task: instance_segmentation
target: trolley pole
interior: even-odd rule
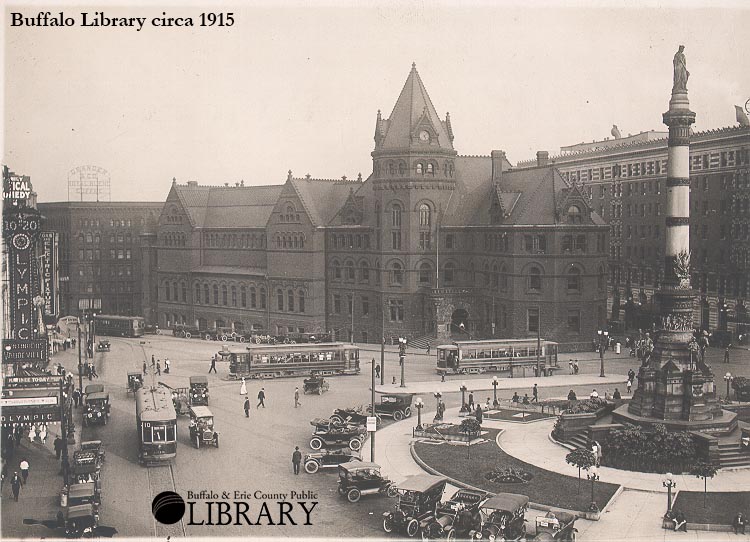
[[[373,356],[371,366],[371,415],[375,417],[375,386],[376,382],[375,371],[375,359]],[[375,462],[375,435],[376,431],[371,431],[371,462]]]

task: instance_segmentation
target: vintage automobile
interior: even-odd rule
[[[105,451],[101,440],[94,440],[92,441],[82,441],[80,445],[80,451],[87,452],[96,452],[97,460],[100,465],[104,462],[105,458]]]
[[[191,406],[189,409],[190,422],[189,426],[191,442],[197,447],[212,445],[218,448],[219,444],[219,435],[214,429],[214,417],[208,407],[202,406]]]
[[[319,450],[324,447],[329,448],[344,447],[348,446],[352,451],[357,451],[361,448],[367,433],[366,429],[362,426],[343,424],[338,424],[322,418],[315,418],[310,423],[315,427],[310,442],[310,447],[315,450]]]
[[[481,515],[479,511],[480,505],[488,496],[487,492],[469,489],[460,489],[446,502],[437,504],[434,515],[420,523],[422,540],[445,538],[451,540],[468,538],[469,532],[479,530],[481,526]]]
[[[560,541],[565,542],[575,542],[577,529],[574,527],[577,516],[568,512],[554,510],[549,512],[544,516],[537,516],[535,519],[535,535],[531,540],[542,542]]]
[[[61,493],[61,499],[60,503],[62,508],[67,508],[77,506],[84,504],[91,504],[98,514],[101,503],[100,493],[96,491],[95,485],[92,481],[86,483],[74,484],[69,486],[65,486]]]
[[[109,352],[110,350],[110,344],[109,340],[104,339],[106,340],[100,340],[97,346],[97,351],[100,352]]]
[[[179,324],[172,328],[172,332],[173,336],[182,338],[186,338],[199,337],[200,333],[199,329],[195,327],[186,326],[186,325]]]
[[[95,493],[101,494],[101,480],[100,476],[101,462],[99,455],[96,451],[88,450],[79,450],[74,452],[70,470],[70,477],[69,479],[71,486],[77,484],[94,483]]]
[[[380,417],[391,417],[396,421],[410,417],[412,413],[411,407],[413,395],[409,393],[394,393],[390,394],[383,394],[380,399],[380,403],[375,406],[376,415]]]
[[[128,372],[127,375],[128,380],[128,384],[126,393],[133,393],[135,396],[135,392],[143,386],[143,377],[142,373],[138,372]]]
[[[398,501],[394,510],[383,513],[383,528],[386,533],[390,533],[395,530],[404,533],[409,537],[413,537],[418,534],[421,522],[426,521],[434,517],[436,505],[441,501],[445,487],[447,483],[447,478],[428,474],[421,474],[408,477],[397,485]]]
[[[101,392],[95,393],[87,393],[86,397],[86,401],[83,414],[83,427],[93,424],[101,424],[106,425],[110,414],[110,407],[109,394]]]
[[[367,422],[367,418],[370,414],[369,404],[366,408],[362,406],[353,408],[343,409],[335,409],[333,414],[330,417],[331,422],[339,424],[345,423],[355,425],[360,425],[365,426]]]
[[[469,531],[469,537],[473,539],[482,539],[495,540],[502,539],[510,541],[520,540],[525,537],[525,513],[528,509],[529,497],[522,495],[507,493],[500,493],[482,502],[479,508],[482,516],[481,528]]]
[[[321,469],[335,468],[344,463],[356,461],[361,461],[360,453],[347,448],[341,448],[337,449],[330,449],[320,452],[306,454],[304,458],[304,467],[306,472],[313,474],[317,472]]]
[[[329,384],[322,375],[317,374],[313,374],[308,378],[304,379],[303,386],[303,393],[305,394],[309,393],[313,394],[316,393],[319,395],[329,390]]]
[[[106,390],[103,384],[89,384],[85,386],[83,399],[85,403],[89,395],[95,393],[102,393]]]
[[[99,515],[92,504],[80,504],[80,505],[68,507],[65,511],[64,517],[65,523],[65,532],[66,538],[70,538],[93,537],[99,524]]]
[[[380,494],[384,494],[390,497],[395,497],[397,493],[396,488],[390,480],[382,476],[380,472],[380,465],[370,462],[350,462],[339,465],[338,493],[347,498],[350,503],[358,502],[362,495]]]
[[[198,376],[190,376],[190,394],[189,396],[191,405],[198,405],[207,406],[209,403],[209,397],[208,380],[206,376],[200,375]]]

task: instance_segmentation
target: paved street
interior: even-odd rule
[[[138,464],[134,398],[126,394],[127,372],[140,370],[145,357],[172,360],[172,374],[155,378],[173,386],[187,386],[189,375],[208,373],[210,356],[220,348],[220,343],[160,336],[147,336],[140,340],[111,338],[112,352],[95,355],[97,370],[112,399],[112,417],[108,425],[84,428],[83,439],[102,439],[108,454],[103,471],[103,502],[101,523],[116,527],[120,536],[182,535],[182,528],[167,532],[163,526],[156,526],[149,509],[154,494],[173,487],[181,493],[204,490],[216,492],[240,490],[269,492],[314,491],[319,503],[313,515],[313,526],[231,526],[221,527],[183,525],[187,536],[215,536],[219,534],[229,536],[324,536],[381,537],[380,514],[393,504],[387,499],[375,497],[363,498],[358,504],[350,504],[337,496],[335,473],[293,476],[290,462],[294,445],[299,445],[303,453],[309,451],[310,418],[328,417],[334,408],[347,407],[369,402],[370,358],[379,359],[379,348],[362,350],[362,375],[330,378],[331,390],[321,396],[301,396],[302,408],[293,408],[293,391],[302,379],[247,382],[252,405],[249,419],[245,418],[238,383],[226,380],[228,363],[217,363],[218,375],[210,374],[211,404],[221,438],[221,448],[194,449],[188,441],[187,418],[178,419],[178,453],[170,472],[168,468],[143,468]],[[14,502],[2,507],[3,537],[46,536],[44,527],[22,525],[23,517],[46,518],[55,516],[61,477],[54,475],[56,466],[49,439],[47,450],[27,443],[25,447],[34,451],[32,483],[22,493],[18,507]],[[457,409],[460,399],[459,387],[464,380],[469,388],[491,396],[491,376],[451,377],[442,384],[434,369],[434,355],[411,353],[407,356],[406,383],[420,393],[431,411],[434,400],[430,390],[439,385],[449,409]],[[529,393],[532,381],[539,381],[540,398],[564,397],[571,387],[579,394],[587,394],[598,379],[599,361],[594,353],[578,354],[582,373],[575,377],[563,374],[551,378],[503,380],[497,396],[508,400],[514,391]],[[408,454],[408,447],[378,440],[378,458],[396,480],[419,468],[398,458]],[[624,375],[635,364],[632,358],[607,356],[607,375]],[[52,361],[62,363],[69,371],[77,368],[76,350],[58,353]],[[398,368],[397,353],[390,347],[386,354],[386,382]],[[261,386],[265,386],[267,409],[255,409],[255,398]],[[411,421],[401,425],[388,424],[404,438],[410,434]],[[743,362],[737,357],[730,370],[737,372]],[[11,490],[3,488],[3,500],[6,505]],[[606,383],[611,392],[620,376]],[[567,356],[560,355],[561,364],[567,370]],[[365,460],[369,458],[369,443],[363,448]],[[713,349],[710,356],[718,358],[721,354]]]

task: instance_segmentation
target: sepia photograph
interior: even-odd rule
[[[506,0],[272,0],[75,2],[70,0],[7,0],[2,9],[2,350],[0,540],[128,539],[157,541],[231,539],[620,542],[750,540],[750,66],[750,4],[738,1]]]

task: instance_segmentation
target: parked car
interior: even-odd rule
[[[489,496],[487,492],[468,489],[460,489],[446,502],[437,504],[434,515],[422,522],[420,526],[423,540],[446,538],[450,540],[468,538],[471,531],[479,531],[481,524],[481,516],[479,509],[482,502]]]
[[[519,540],[525,537],[525,513],[528,509],[529,497],[522,495],[507,493],[500,493],[483,502],[479,507],[483,520],[480,528],[470,531],[469,536],[473,539],[478,539],[496,540],[500,539],[509,540]]]
[[[342,424],[337,424],[321,418],[316,418],[309,423],[315,427],[310,442],[310,447],[315,450],[319,450],[324,447],[327,448],[348,447],[354,451],[359,451],[366,437],[366,429],[361,426]]]
[[[391,417],[396,421],[410,417],[412,413],[411,408],[413,394],[407,393],[394,393],[390,394],[381,394],[380,403],[375,405],[375,411],[377,416],[381,416]]]
[[[200,330],[196,327],[188,326],[181,324],[177,324],[172,330],[173,336],[183,338],[200,337]]]
[[[83,504],[67,508],[64,515],[65,525],[65,533],[67,538],[93,537],[99,524],[99,515],[94,509],[92,504]]]
[[[330,449],[320,452],[306,454],[304,458],[304,467],[306,472],[313,474],[317,472],[321,469],[334,468],[338,467],[340,464],[355,461],[361,461],[361,457],[360,453],[349,448],[342,448],[338,449]]]
[[[335,409],[333,414],[330,417],[331,422],[340,424],[342,423],[346,423],[354,425],[366,425],[368,416],[370,416],[370,410],[369,405],[366,407],[360,406],[358,407],[342,409]]]
[[[83,413],[83,427],[93,424],[101,424],[106,425],[110,414],[110,402],[108,393],[100,392],[94,393],[87,393],[86,398],[85,409]]]
[[[399,496],[394,510],[383,513],[383,528],[386,533],[396,531],[404,533],[409,537],[414,537],[419,533],[420,523],[434,517],[435,507],[441,500],[448,478],[427,474],[421,474],[408,477],[395,488]]]
[[[549,542],[553,541],[570,542],[575,542],[577,529],[574,527],[577,516],[568,512],[558,511],[550,511],[544,516],[537,516],[535,519],[535,536],[531,540],[539,542]]]
[[[396,488],[390,480],[382,476],[380,470],[380,465],[370,462],[350,462],[339,465],[338,493],[343,496],[346,496],[347,500],[352,503],[359,501],[362,495],[370,495],[375,494],[386,495],[394,498],[397,494]]]
[[[190,439],[196,448],[211,445],[218,448],[219,444],[218,434],[214,428],[214,417],[208,406],[191,406],[189,409],[190,422],[189,423]]]

